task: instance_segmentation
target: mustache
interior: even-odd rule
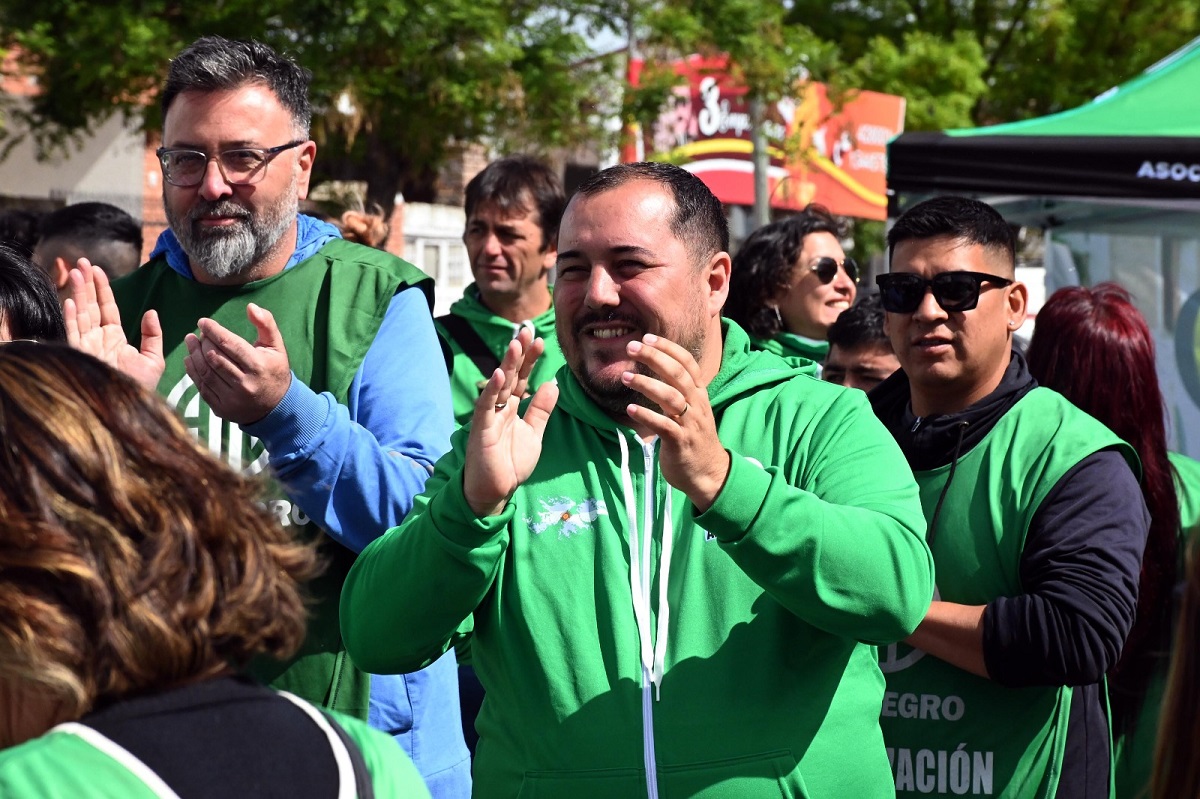
[[[620,313],[614,310],[607,311],[591,311],[575,318],[572,325],[572,330],[575,335],[580,335],[585,327],[595,324],[620,322],[634,329],[639,329],[643,327],[641,320],[628,314]]]
[[[194,222],[202,218],[216,216],[237,218],[244,220],[252,218],[251,212],[240,204],[227,198],[214,201],[198,200],[188,214],[189,221]]]

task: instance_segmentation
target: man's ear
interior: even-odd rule
[[[543,258],[542,265],[544,274],[548,274],[551,269],[553,269],[557,261],[557,238],[552,236],[543,254]]]
[[[1008,287],[1007,304],[1006,310],[1008,319],[1008,328],[1011,333],[1020,327],[1026,319],[1026,310],[1028,303],[1028,290],[1025,284],[1020,282],[1016,282]]]
[[[727,300],[730,286],[731,268],[731,256],[725,252],[720,252],[711,257],[705,269],[705,274],[709,295],[709,310],[710,316],[719,316]]]
[[[317,148],[316,143],[310,140],[300,145],[297,162],[299,171],[297,182],[297,191],[298,199],[302,200],[307,198],[311,179],[313,165]]]
[[[63,257],[60,256],[55,258],[54,263],[51,268],[49,276],[56,289],[62,291],[66,289],[69,281],[69,274],[71,267]]]

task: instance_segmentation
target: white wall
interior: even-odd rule
[[[466,219],[463,207],[420,203],[406,203],[404,213],[404,251],[401,256],[435,278],[435,316],[447,314],[451,304],[461,298],[464,290],[473,280],[462,238]]]
[[[65,204],[96,200],[108,202],[124,209],[137,219],[141,219],[143,209],[142,180],[145,139],[137,121],[126,126],[118,114],[83,137],[81,149],[69,143],[69,156],[59,155],[44,161],[38,161],[32,138],[27,138],[13,148],[6,159],[0,163],[0,193],[8,197],[57,200]],[[15,125],[10,118],[8,124]]]

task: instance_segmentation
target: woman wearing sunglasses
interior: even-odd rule
[[[748,331],[756,346],[787,357],[795,356],[821,363],[828,353],[827,331],[839,315],[854,302],[859,272],[856,263],[846,256],[838,240],[838,225],[827,209],[811,204],[805,211],[759,228],[748,237],[733,259],[730,291],[724,314]]]

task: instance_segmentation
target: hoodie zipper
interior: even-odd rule
[[[644,490],[640,529],[629,461],[629,448],[624,434],[618,434],[622,457],[622,478],[629,531],[630,561],[630,580],[640,645],[642,689],[643,752],[648,799],[658,799],[656,756],[654,733],[653,705],[660,697],[669,627],[669,608],[667,593],[673,536],[671,487],[665,492],[662,541],[659,559],[659,612],[655,639],[651,641],[651,593],[653,572],[651,560],[655,512],[655,482],[654,459],[657,439],[642,443]]]

